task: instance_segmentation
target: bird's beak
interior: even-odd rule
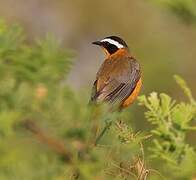
[[[92,42],[92,44],[101,46],[103,44],[99,41],[94,41],[96,42]]]

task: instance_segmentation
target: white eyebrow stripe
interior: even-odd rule
[[[109,43],[114,45],[119,48],[124,48],[124,46],[118,42],[114,40],[107,38],[100,41],[103,42],[109,42]]]

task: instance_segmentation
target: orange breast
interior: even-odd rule
[[[121,106],[123,108],[127,107],[128,106],[133,103],[133,102],[137,97],[140,91],[142,84],[142,79],[140,78],[136,85],[135,89],[133,91],[127,99],[125,100],[124,101]]]

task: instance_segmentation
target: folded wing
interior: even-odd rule
[[[120,71],[115,71],[115,73],[112,73],[115,67],[111,65],[111,68],[108,64],[108,71],[106,75],[104,76],[105,70],[104,72],[102,67],[102,69],[100,69],[99,75],[94,83],[92,92],[91,101],[96,102],[107,102],[113,105],[114,104],[122,103],[133,91],[135,87],[141,76],[140,67],[138,63],[134,58],[128,57],[124,60],[121,59],[121,64],[116,63],[116,66],[120,66],[122,63],[122,61],[126,61],[125,65],[121,67],[123,69]],[[98,82],[102,80],[101,77],[105,77],[106,76],[108,76],[108,81],[103,81],[103,83],[98,88]]]

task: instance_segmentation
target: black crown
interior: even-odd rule
[[[108,38],[116,41],[123,45],[123,46],[128,48],[128,47],[125,41],[119,37],[115,36],[111,36],[107,37],[104,39]]]

